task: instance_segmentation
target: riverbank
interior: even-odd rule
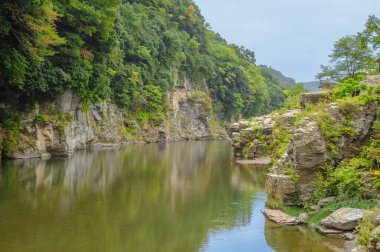
[[[255,158],[266,156],[272,157],[272,164],[266,177],[267,207],[274,209],[280,209],[284,212],[267,210],[266,215],[273,219],[278,218],[278,222],[288,224],[306,224],[317,231],[325,235],[332,235],[350,240],[355,239],[355,243],[369,250],[379,248],[377,233],[377,213],[379,192],[380,138],[380,92],[379,85],[367,86],[354,80],[347,80],[331,91],[318,94],[303,94],[300,98],[299,109],[279,111],[270,115],[254,118],[231,125],[230,134],[233,140],[234,152],[236,157]],[[337,220],[338,216],[344,216],[346,214],[348,218]],[[350,222],[350,228],[341,225],[346,224]],[[287,211],[291,216],[282,213]],[[352,230],[358,235],[352,235]]]
[[[19,159],[56,156],[71,156],[75,150],[91,147],[102,147],[117,146],[128,143],[144,143],[165,142],[189,140],[200,140],[223,139],[228,138],[225,130],[215,116],[212,110],[209,98],[206,94],[194,89],[190,80],[185,80],[185,87],[177,88],[170,94],[170,106],[167,111],[152,118],[153,114],[143,113],[132,113],[122,109],[107,101],[88,104],[71,91],[67,91],[53,98],[42,100],[22,110],[10,112],[9,118],[5,122],[5,127],[0,130],[0,151],[4,158]]]

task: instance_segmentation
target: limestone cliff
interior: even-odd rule
[[[116,146],[125,143],[172,141],[195,139],[202,139],[225,138],[226,134],[224,130],[214,118],[211,108],[205,100],[210,98],[204,92],[195,90],[190,81],[186,79],[184,87],[177,87],[168,96],[170,100],[169,112],[165,115],[165,119],[157,124],[143,123],[130,116],[127,116],[128,112],[107,101],[89,104],[83,103],[79,97],[69,90],[48,101],[38,102],[26,112],[20,112],[20,116],[22,128],[11,151],[4,154],[9,158],[25,158],[55,156],[70,156],[75,150],[93,146]],[[2,138],[0,133],[0,143]]]

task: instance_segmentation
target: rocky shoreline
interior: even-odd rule
[[[129,112],[121,109],[107,101],[89,104],[84,103],[80,98],[71,91],[67,91],[52,99],[38,102],[25,111],[18,113],[20,120],[19,124],[21,129],[18,134],[4,143],[3,158],[18,159],[37,158],[55,156],[71,156],[75,150],[91,147],[115,147],[125,144],[163,142],[191,140],[228,139],[228,135],[225,130],[215,118],[205,101],[206,97],[194,95],[199,91],[195,91],[190,80],[185,80],[185,87],[177,87],[170,95],[170,111],[165,114],[165,118],[155,123],[138,119],[134,116],[129,115]],[[0,144],[2,135],[12,136],[12,132],[1,134],[0,128]]]
[[[379,142],[379,100],[376,93],[366,102],[359,100],[370,96],[363,90],[360,99],[353,96],[340,100],[333,100],[329,92],[301,94],[300,109],[284,110],[268,115],[241,121],[231,125],[229,130],[235,157],[249,163],[249,160],[267,157],[272,159],[269,171],[266,176],[265,187],[267,195],[266,209],[262,211],[266,218],[280,225],[305,225],[323,235],[346,240],[348,242],[346,247],[347,251],[380,251],[380,210],[380,205],[376,200],[379,194],[376,175],[373,171],[377,169],[371,165],[378,163],[379,158],[375,143]],[[347,180],[332,192],[323,192],[323,186],[332,186],[326,183],[342,183],[343,178]],[[343,188],[350,188],[352,195],[359,195],[355,203],[355,197],[343,194]],[[372,150],[373,164],[368,162],[368,158],[362,154]],[[328,182],[329,176],[337,176],[336,182]],[[339,174],[337,169],[347,169]],[[292,212],[292,208],[298,210]]]

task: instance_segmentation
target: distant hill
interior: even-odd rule
[[[320,82],[318,81],[312,81],[310,82],[306,82],[302,83],[304,86],[304,88],[312,92],[321,90],[319,88]]]
[[[279,71],[269,66],[263,65],[259,65],[258,67],[267,71],[278,81],[279,85],[283,87],[284,88],[288,88],[291,86],[296,84],[296,83],[295,79],[288,77],[284,75]]]
[[[320,83],[319,81],[313,81],[300,83],[296,83],[295,79],[286,76],[281,72],[269,66],[265,65],[259,65],[258,67],[263,70],[267,71],[276,79],[278,84],[282,87],[286,89],[287,89],[293,85],[298,84],[303,84],[305,89],[306,89],[312,92],[319,91],[319,87]]]

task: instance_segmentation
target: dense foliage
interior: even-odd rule
[[[197,87],[207,82],[214,104],[214,110],[222,118],[228,120],[239,115],[250,116],[261,114],[280,107],[283,100],[283,93],[277,82],[266,75],[265,79],[255,65],[255,54],[246,48],[230,45],[207,27],[199,9],[192,0],[157,0],[153,1],[131,0],[113,0],[109,1],[91,0],[39,0],[35,1],[5,0],[0,5],[0,100],[7,104],[17,105],[30,103],[41,97],[51,96],[69,89],[74,90],[85,101],[112,99],[120,106],[135,112],[161,113],[168,109],[167,93],[177,86],[183,85],[185,78],[189,78]]]
[[[284,74],[277,70],[269,66],[263,65],[259,65],[259,68],[263,71],[267,71],[278,81],[279,85],[283,87],[284,88],[289,88],[293,85],[297,84],[296,83],[295,79],[288,77],[287,78]]]

